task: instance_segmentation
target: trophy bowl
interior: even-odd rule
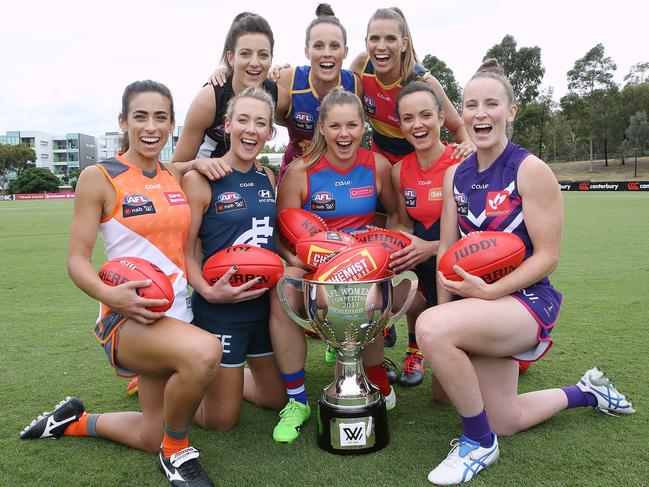
[[[382,337],[382,332],[388,325],[391,318],[397,320],[404,315],[414,298],[418,283],[414,272],[398,274],[390,273],[385,277],[377,280],[345,282],[324,282],[314,281],[311,274],[306,274],[302,278],[282,277],[277,286],[280,301],[291,318],[302,327],[315,332],[330,346],[336,350],[336,362],[333,382],[326,386],[318,402],[317,423],[317,440],[320,447],[335,454],[354,454],[367,453],[381,449],[389,443],[389,434],[385,401],[378,388],[367,379],[363,366],[362,357],[364,349],[378,337]],[[393,314],[393,289],[409,281],[406,297],[399,309]],[[294,293],[301,293],[301,298]]]

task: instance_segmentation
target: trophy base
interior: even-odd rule
[[[317,443],[320,448],[329,452],[340,455],[359,454],[366,454],[383,449],[389,442],[389,432],[385,399],[381,396],[380,400],[369,406],[349,408],[337,407],[327,403],[321,399],[318,401],[317,420]]]

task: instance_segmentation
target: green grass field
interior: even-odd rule
[[[555,335],[557,342],[551,353],[521,378],[520,391],[574,384],[586,369],[598,364],[611,375],[619,389],[634,401],[638,414],[617,420],[589,409],[566,411],[540,426],[511,438],[502,438],[500,463],[479,475],[470,486],[649,486],[649,424],[645,406],[649,391],[647,299],[649,295],[649,193],[565,193],[566,219],[562,261],[552,281],[564,293],[565,303]],[[137,409],[137,400],[125,396],[126,381],[115,377],[91,331],[98,305],[73,286],[66,273],[66,250],[72,203],[68,202],[0,202],[0,486],[168,486],[157,468],[155,457],[98,439],[70,439],[22,442],[17,433],[39,413],[50,408],[69,393],[79,395],[91,412]],[[410,389],[397,388],[398,408],[390,414],[391,444],[381,452],[360,457],[338,457],[319,450],[315,443],[315,422],[312,418],[294,444],[276,446],[270,436],[277,414],[245,405],[240,424],[230,433],[213,433],[194,427],[191,442],[202,450],[202,463],[220,486],[425,486],[427,472],[448,453],[448,442],[461,432],[454,408],[434,405],[429,396],[429,374],[424,385]],[[312,404],[331,377],[332,369],[323,362],[323,344],[311,339],[306,381]],[[399,323],[399,342],[386,354],[399,364],[405,348],[405,323]],[[103,261],[99,247],[95,254],[97,265]]]

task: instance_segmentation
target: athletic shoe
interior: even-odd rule
[[[399,378],[399,383],[403,386],[409,387],[418,385],[423,381],[424,371],[424,356],[418,351],[406,355],[401,375]]]
[[[597,398],[598,404],[595,409],[606,414],[617,416],[613,413],[624,414],[630,414],[635,413],[631,403],[627,400],[623,394],[619,393],[611,382],[609,378],[605,376],[604,372],[597,368],[593,368],[585,372],[584,376],[580,380],[577,385],[583,392],[587,392],[592,394]]]
[[[336,362],[336,356],[337,352],[331,347],[327,344],[325,351],[325,362],[328,364],[332,364]]]
[[[127,386],[127,394],[130,396],[137,394],[139,389],[138,378],[139,377],[136,377],[131,380]]]
[[[390,392],[387,397],[386,395],[385,398],[386,406],[386,410],[389,411],[393,410],[396,408],[397,400],[396,394],[394,389],[391,385],[390,387]]]
[[[311,409],[308,403],[304,404],[291,398],[285,407],[279,413],[280,419],[273,431],[273,439],[278,443],[290,443],[298,438],[302,424],[306,422],[310,417],[311,413]]]
[[[85,410],[84,406],[79,398],[73,396],[69,396],[62,401],[50,412],[45,412],[34,420],[20,434],[20,439],[35,439],[52,438],[57,439],[63,436],[65,430],[68,425],[78,420],[83,414]]]
[[[383,332],[384,340],[384,346],[387,347],[392,347],[396,344],[397,336],[396,329],[394,325],[392,325],[392,326],[386,329],[385,328]]]
[[[385,368],[389,383],[392,384],[396,383],[398,379],[396,370],[396,366],[393,361],[388,358],[384,358],[383,367]]]
[[[464,483],[469,481],[482,470],[495,463],[499,457],[499,449],[497,437],[493,432],[494,444],[488,448],[484,448],[480,444],[462,435],[459,439],[455,439],[451,441],[452,449],[446,458],[434,469],[428,474],[428,480],[435,485],[451,485]]]
[[[169,458],[164,456],[161,448],[159,452],[159,466],[161,471],[166,475],[172,486],[181,487],[215,487],[207,474],[203,469],[198,461],[199,451],[192,447],[188,447],[172,455]]]

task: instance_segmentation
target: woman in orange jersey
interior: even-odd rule
[[[22,439],[59,438],[63,436],[97,436],[149,452],[158,452],[159,467],[167,476],[172,485],[209,486],[213,485],[198,461],[198,451],[189,445],[188,430],[195,413],[219,366],[222,349],[219,341],[210,334],[190,324],[192,312],[189,306],[184,254],[184,248],[190,223],[190,210],[180,186],[178,168],[159,162],[159,156],[175,126],[172,95],[164,85],[151,81],[137,81],[127,86],[123,95],[119,124],[125,134],[126,150],[114,158],[87,168],[81,174],[77,187],[68,258],[68,271],[75,284],[87,294],[102,303],[95,333],[107,353],[108,359],[118,375],[129,377],[139,374],[139,396],[142,412],[88,414],[79,398],[69,396],[50,412],[38,417],[20,435]],[[99,233],[104,241],[107,259],[133,255],[149,260],[162,269],[172,282],[175,294],[174,304],[166,313],[150,311],[147,307],[163,306],[168,301],[146,299],[139,296],[136,289],[149,285],[151,281],[132,281],[113,287],[103,283],[92,264],[92,251]],[[143,211],[131,212],[131,201],[147,201]]]

